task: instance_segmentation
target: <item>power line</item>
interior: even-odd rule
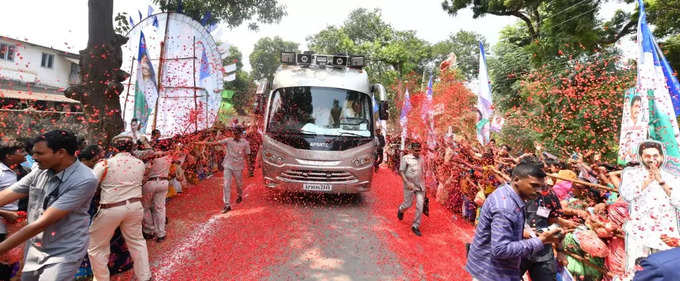
[[[555,25],[555,26],[559,26],[574,19],[587,14],[597,9],[597,7],[594,7],[594,8],[585,12],[568,19]]]
[[[572,8],[576,6],[590,0],[583,0],[579,2],[570,6],[562,10],[556,14],[552,15],[548,17],[547,18],[547,19],[552,18],[559,15]]]

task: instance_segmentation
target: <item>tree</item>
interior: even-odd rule
[[[223,59],[223,64],[225,65],[236,64],[237,69],[236,73],[236,77],[234,81],[226,82],[224,84],[224,89],[229,89],[234,91],[234,94],[232,98],[232,103],[236,111],[241,115],[247,114],[252,104],[255,88],[255,84],[249,74],[242,70],[243,65],[242,60],[242,54],[238,48],[234,46],[230,46],[229,51],[229,56]]]
[[[86,49],[80,51],[81,84],[69,88],[64,91],[66,96],[80,101],[83,106],[83,111],[89,124],[89,131],[88,138],[92,141],[102,141],[106,143],[114,136],[124,130],[124,125],[121,117],[120,106],[118,95],[122,92],[123,88],[121,82],[128,78],[129,74],[121,70],[122,60],[122,51],[121,46],[127,42],[127,38],[114,33],[113,24],[113,0],[88,0],[88,8],[89,24],[88,33],[89,37]]]
[[[277,0],[241,0],[219,1],[191,0],[185,0],[181,1],[173,0],[153,0],[154,3],[159,5],[162,11],[176,11],[178,7],[178,3],[182,3],[182,12],[200,23],[206,12],[210,12],[211,16],[207,23],[211,24],[219,22],[226,23],[230,28],[237,27],[247,22],[250,29],[254,30],[258,29],[258,22],[270,24],[279,22],[283,16],[287,15],[285,7],[279,4]]]
[[[420,87],[423,75],[432,59],[431,46],[425,41],[417,37],[414,31],[400,31],[385,23],[379,9],[369,10],[360,8],[352,11],[341,27],[330,26],[314,35],[307,37],[307,44],[313,52],[327,54],[335,54],[339,53],[346,54],[363,55],[368,58],[367,63],[364,69],[368,74],[371,82],[380,82],[389,89],[396,89],[387,93],[391,116],[393,120],[398,119],[398,109],[400,105],[398,101],[405,88],[396,85],[406,77],[412,77],[409,82]],[[412,89],[411,94],[423,89]]]
[[[289,41],[285,41],[277,36],[272,38],[268,37],[261,38],[255,45],[253,51],[249,57],[252,69],[252,78],[255,80],[259,80],[266,77],[268,81],[272,81],[273,75],[280,64],[281,52],[288,51],[293,52],[299,52],[297,43]]]
[[[649,1],[646,4],[647,17],[649,22],[655,26],[654,33],[655,37],[661,40],[659,44],[671,66],[677,71],[680,69],[680,0],[672,0],[660,1]]]
[[[487,51],[487,55],[491,47],[483,36],[474,32],[466,31],[461,31],[450,35],[448,39],[437,43],[432,46],[432,55],[434,64],[438,65],[447,58],[451,52],[455,53],[458,67],[462,73],[468,80],[472,79],[478,75],[479,67],[479,42],[481,41]]]
[[[492,89],[494,104],[497,109],[504,112],[521,105],[524,101],[519,93],[520,87],[520,83],[525,74],[531,72],[531,53],[521,46],[527,29],[520,24],[512,26],[508,26],[501,30],[501,34],[499,42],[493,48],[494,56],[488,57],[489,75],[492,82]]]
[[[472,8],[475,18],[488,14],[492,15],[516,17],[522,21],[527,31],[527,38],[523,39],[524,46],[530,45],[532,53],[536,54],[532,60],[537,67],[554,57],[569,54],[576,56],[583,54],[589,55],[607,47],[614,43],[624,36],[634,32],[637,21],[636,12],[628,13],[619,10],[612,19],[606,22],[599,21],[596,16],[603,3],[603,0],[533,0],[525,1],[513,0],[509,1],[501,0],[445,0],[442,4],[443,10],[452,15],[456,15],[459,10],[466,8]]]
[[[546,67],[537,69],[526,75],[521,83],[521,95],[527,100],[520,107],[510,112],[515,122],[534,131],[529,133],[521,131],[505,134],[506,142],[521,143],[527,141],[515,138],[522,138],[526,135],[533,135],[555,153],[563,154],[569,151],[584,151],[590,149],[600,152],[611,159],[615,159],[622,111],[620,104],[624,91],[634,85],[634,69],[621,63],[617,55],[609,51],[590,56],[586,59],[572,59],[567,62],[568,66],[563,67],[561,71],[554,71]]]

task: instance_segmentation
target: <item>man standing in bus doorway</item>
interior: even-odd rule
[[[225,213],[231,210],[230,200],[231,196],[231,188],[232,176],[236,182],[237,192],[238,196],[235,203],[240,203],[242,200],[242,196],[243,190],[242,185],[243,170],[246,163],[245,161],[245,157],[250,154],[250,147],[248,142],[241,137],[243,130],[239,125],[232,128],[234,136],[233,138],[228,138],[214,142],[199,142],[199,144],[214,145],[226,144],[226,154],[223,161],[224,173],[224,177],[223,200],[225,205],[221,213]]]
[[[410,147],[410,153],[403,156],[400,162],[399,173],[403,180],[404,199],[403,203],[399,206],[397,216],[399,220],[403,220],[404,211],[408,209],[412,206],[414,196],[416,199],[416,212],[414,221],[411,228],[414,233],[418,236],[423,236],[419,229],[423,212],[425,197],[425,185],[423,168],[424,166],[423,159],[420,155],[421,151],[421,145],[417,142],[413,142]]]

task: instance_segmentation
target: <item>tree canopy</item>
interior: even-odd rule
[[[211,16],[207,23],[211,24],[220,22],[225,23],[230,27],[237,27],[247,22],[250,29],[257,30],[259,23],[276,23],[280,21],[282,17],[286,15],[286,8],[276,0],[241,0],[219,1],[191,0],[182,0],[182,13],[200,22],[206,12],[210,12]],[[154,3],[159,5],[162,11],[177,11],[179,1],[171,0],[153,0]]]
[[[252,70],[251,76],[255,81],[266,77],[270,82],[273,78],[273,74],[279,66],[280,62],[281,52],[286,51],[292,51],[299,52],[298,43],[284,40],[276,35],[275,37],[264,37],[257,41],[252,52],[249,57]]]

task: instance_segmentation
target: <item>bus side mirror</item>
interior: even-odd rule
[[[389,114],[388,112],[389,106],[387,102],[388,101],[380,101],[379,104],[379,119],[382,120],[388,120],[389,118]]]

